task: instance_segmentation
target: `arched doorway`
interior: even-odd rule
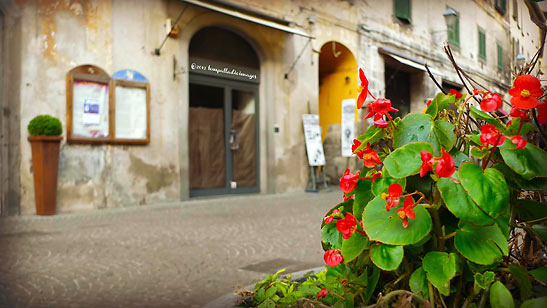
[[[238,34],[220,27],[207,27],[197,32],[190,41],[189,54],[189,128],[188,132],[189,142],[189,170],[190,196],[195,196],[257,192],[259,188],[258,159],[258,102],[259,62],[258,57],[252,46]]]
[[[338,42],[331,41],[324,44],[321,49],[319,59],[319,122],[322,129],[322,138],[324,141],[330,124],[341,124],[341,108],[343,99],[355,99],[357,90],[357,64],[355,58],[350,50],[346,47]]]

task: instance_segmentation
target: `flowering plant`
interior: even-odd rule
[[[304,304],[308,307],[362,307],[372,303],[383,306],[396,301],[395,307],[409,307],[417,304],[424,307],[483,307],[488,302],[492,308],[514,307],[515,302],[523,307],[547,307],[547,248],[547,205],[544,198],[547,185],[547,158],[546,147],[547,101],[539,79],[521,70],[508,93],[512,102],[504,102],[500,93],[494,93],[481,86],[457,66],[447,45],[446,51],[470,95],[465,95],[455,90],[439,94],[429,102],[423,112],[395,118],[389,113],[396,110],[388,98],[375,98],[368,88],[368,81],[363,70],[359,69],[360,87],[357,108],[366,107],[368,112],[365,118],[372,118],[374,124],[353,142],[352,152],[364,163],[360,170],[346,170],[339,183],[344,198],[323,217],[321,234],[326,270],[302,283],[284,281],[286,284],[260,283],[255,286],[255,302],[261,307],[287,306]],[[504,116],[500,109],[504,103],[511,107],[510,113]],[[369,94],[374,101],[364,106]],[[482,89],[469,89],[468,84]]]
[[[422,113],[414,113],[395,119],[388,112],[395,111],[389,99],[373,97],[369,90],[364,72],[360,70],[361,85],[360,104],[369,93],[375,100],[368,104],[367,118],[374,117],[374,125],[354,141],[353,151],[363,162],[363,168],[354,174],[348,169],[340,180],[344,200],[325,215],[322,225],[322,241],[325,254],[327,283],[337,283],[335,296],[331,296],[328,288],[322,288],[316,299],[334,307],[352,307],[367,304],[371,301],[387,303],[396,299],[438,307],[482,305],[489,299],[491,307],[513,307],[515,299],[545,306],[547,298],[529,300],[532,296],[545,295],[546,267],[545,249],[547,212],[544,193],[547,186],[547,154],[540,145],[545,147],[546,101],[540,102],[545,93],[536,77],[524,74],[514,79],[514,86],[510,91],[512,110],[507,117],[498,112],[503,102],[501,94],[476,89],[467,96],[453,90],[448,93],[439,93]]]

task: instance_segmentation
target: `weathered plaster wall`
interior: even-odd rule
[[[100,145],[83,145],[62,143],[60,159],[57,207],[59,212],[94,208],[113,207],[175,201],[180,199],[179,178],[177,120],[177,109],[178,93],[172,90],[175,85],[172,79],[172,58],[152,56],[152,50],[160,44],[165,32],[162,27],[168,12],[165,2],[155,1],[122,1],[100,0],[78,2],[41,0],[25,2],[22,6],[24,23],[23,28],[22,68],[21,99],[21,155],[21,212],[27,214],[34,213],[34,191],[30,147],[27,141],[26,125],[35,115],[47,113],[60,118],[66,131],[66,104],[65,73],[73,67],[84,64],[98,65],[110,74],[121,69],[135,69],[148,77],[151,84],[151,144],[144,146]]]

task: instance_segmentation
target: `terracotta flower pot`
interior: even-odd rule
[[[32,152],[32,158],[34,178],[34,184],[36,207],[36,215],[54,215],[56,210],[56,197],[57,183],[58,167],[61,136],[29,136],[28,139],[31,144]]]

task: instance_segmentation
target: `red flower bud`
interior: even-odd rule
[[[450,95],[455,95],[456,99],[457,99],[461,97],[462,97],[462,93],[461,93],[458,91],[454,89],[450,89],[450,92],[449,90]]]
[[[332,250],[327,250],[324,255],[324,260],[327,265],[333,267],[338,265],[344,261],[344,259],[341,253],[340,249],[330,249]]]
[[[511,141],[516,145],[517,149],[524,149],[527,143],[527,140],[523,139],[522,137],[517,135],[518,136],[511,137]]]
[[[326,297],[328,295],[329,291],[324,288],[323,288],[318,292],[317,297],[317,299]]]

